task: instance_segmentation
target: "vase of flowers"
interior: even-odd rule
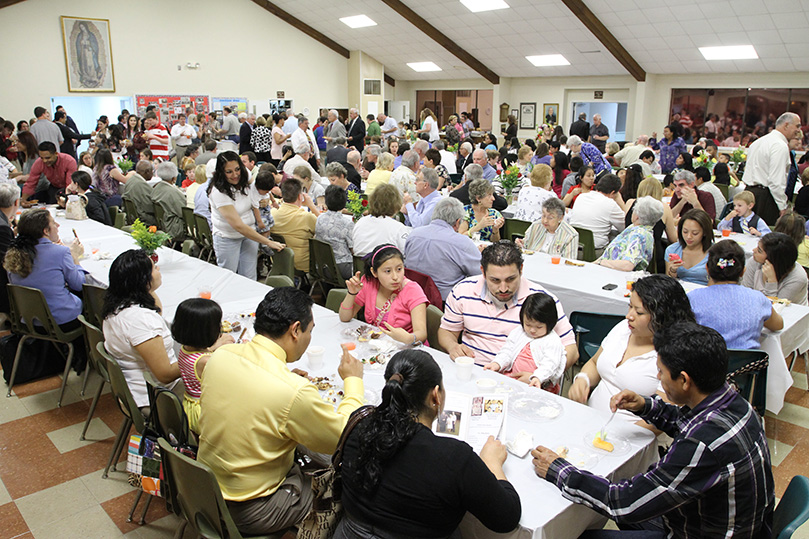
[[[512,165],[507,168],[500,174],[499,179],[501,186],[502,186],[509,204],[511,204],[513,196],[512,194],[514,189],[520,182],[520,168],[516,165]]]
[[[736,148],[730,157],[731,164],[734,172],[738,172],[741,165],[746,162],[747,155],[747,151],[745,147],[740,146]]]
[[[451,153],[455,153],[457,152],[459,148],[459,144],[455,144],[447,147],[446,150]]]
[[[346,208],[352,213],[354,222],[358,221],[363,216],[367,209],[368,203],[367,199],[363,199],[361,195],[356,191],[350,190],[347,194],[347,201]]]
[[[161,247],[165,242],[172,238],[166,232],[158,231],[156,226],[146,226],[138,217],[133,224],[131,234],[137,245],[147,253],[155,264],[158,262],[158,256],[156,252],[157,248]]]
[[[701,150],[698,155],[693,161],[694,167],[701,167],[708,168],[712,172],[715,165],[716,165],[717,161],[716,159],[711,157],[705,150]]]

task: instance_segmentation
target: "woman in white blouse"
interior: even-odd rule
[[[514,219],[534,222],[540,219],[542,215],[542,203],[547,199],[552,197],[556,198],[555,193],[550,188],[552,177],[552,169],[547,165],[543,164],[539,164],[532,169],[530,175],[530,185],[523,187],[519,192],[517,203],[517,209],[514,214]]]
[[[213,238],[218,266],[228,269],[253,280],[257,277],[258,244],[264,244],[275,250],[282,250],[285,246],[256,232],[253,206],[258,207],[258,202],[251,201],[249,185],[249,174],[238,154],[232,151],[227,151],[217,155],[215,172],[208,188],[208,197],[210,202]]]
[[[421,128],[416,133],[427,133],[429,136],[429,142],[432,143],[439,140],[439,131],[438,122],[436,116],[429,108],[425,108],[421,113]]]
[[[392,244],[403,252],[406,240],[412,229],[408,227],[393,217],[400,209],[402,205],[402,196],[397,187],[387,183],[378,186],[369,197],[369,214],[361,218],[354,226],[353,232],[354,256],[364,256],[373,251],[378,246],[384,244]]]
[[[575,377],[568,396],[573,400],[606,412],[610,410],[610,397],[627,388],[645,397],[660,393],[657,375],[657,357],[653,341],[655,331],[676,321],[694,321],[694,315],[684,289],[675,279],[661,274],[654,274],[636,281],[631,294],[629,310],[624,320],[617,324],[604,339],[600,348]],[[623,420],[650,428],[652,427],[630,412],[618,410],[617,415]]]

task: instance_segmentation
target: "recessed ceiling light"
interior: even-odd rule
[[[550,66],[559,66],[570,65],[570,62],[563,56],[559,54],[554,54],[550,55],[546,55],[526,56],[525,58],[535,66],[539,67]]]
[[[474,13],[509,8],[509,5],[503,0],[460,0],[462,4]]]
[[[740,46],[727,46],[705,47],[700,47],[699,50],[706,60],[731,60],[754,59],[758,58],[755,48],[751,45],[742,45]]]
[[[433,62],[416,62],[412,63],[407,63],[408,66],[415,71],[419,72],[442,71],[442,69]]]
[[[356,16],[345,17],[338,19],[343,23],[352,28],[359,28],[378,25],[377,23],[365,15],[358,15]]]

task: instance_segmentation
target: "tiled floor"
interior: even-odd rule
[[[181,520],[168,512],[162,500],[155,500],[149,508],[145,525],[125,522],[136,493],[128,484],[123,462],[104,480],[101,476],[122,417],[107,390],[103,394],[87,434],[87,441],[81,443],[78,439],[99,379],[92,375],[84,398],[80,397],[81,379],[71,372],[62,408],[56,406],[61,379],[57,377],[16,386],[10,398],[0,397],[0,539],[138,538],[172,538]],[[797,474],[809,475],[809,395],[803,362],[799,361],[793,376],[795,383],[786,396],[787,403],[779,416],[767,416],[766,425],[772,457],[777,496],[781,496],[792,477]],[[809,539],[809,525],[805,525],[792,537]],[[136,513],[136,521],[143,505],[142,501]]]

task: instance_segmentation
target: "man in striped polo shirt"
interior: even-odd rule
[[[492,361],[505,342],[510,332],[520,325],[520,310],[524,301],[529,295],[540,292],[550,295],[556,302],[558,318],[554,331],[559,335],[565,348],[568,368],[576,362],[578,355],[574,331],[564,312],[562,305],[554,295],[522,276],[523,260],[521,250],[511,241],[504,240],[484,248],[481,257],[482,275],[468,278],[458,283],[446,299],[445,310],[438,333],[439,342],[453,360],[461,356],[473,357],[477,365],[485,365]]]
[[[155,112],[151,111],[144,116],[145,127],[144,138],[148,141],[150,149],[154,158],[163,161],[169,161],[169,144],[170,136],[167,128],[160,123]]]

